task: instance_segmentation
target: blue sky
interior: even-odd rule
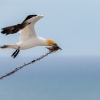
[[[57,43],[63,50],[55,54],[55,56],[100,56],[100,1],[98,0],[15,0],[17,1],[11,0],[1,0],[0,3],[0,28],[2,28],[11,25],[17,24],[23,21],[26,16],[30,14],[37,14],[44,15],[44,18],[39,21],[35,26],[37,34],[42,37],[53,39],[57,42]],[[33,48],[29,50],[23,51],[22,50],[19,56],[30,56],[43,54],[48,51],[43,47],[36,47],[38,48]],[[0,44],[2,45],[7,44],[14,43],[18,41],[19,34],[11,35],[7,36],[0,34]],[[14,50],[8,50],[10,51],[4,50],[0,50],[0,55],[3,56],[10,56]]]
[[[100,92],[99,94],[100,88],[100,50],[100,0],[0,0],[0,29],[7,26],[16,24],[20,23],[25,19],[27,15],[33,14],[37,14],[44,15],[44,18],[37,22],[35,26],[36,31],[38,35],[45,38],[49,38],[54,39],[57,43],[63,50],[51,55],[45,59],[41,60],[37,63],[32,64],[11,76],[6,78],[0,82],[0,98],[3,100],[26,100],[30,99],[41,100],[78,100],[94,100],[96,98],[100,99]],[[17,67],[34,59],[47,52],[46,47],[37,47],[25,51],[21,51],[16,59],[12,60],[11,55],[15,50],[4,50],[0,49],[0,76],[11,71]],[[6,36],[0,33],[0,45],[15,43],[18,41],[19,34],[10,35]]]

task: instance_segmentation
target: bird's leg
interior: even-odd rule
[[[16,51],[12,54],[12,57],[15,55],[18,50],[14,50]]]
[[[18,54],[20,50],[18,49],[13,53],[12,57],[15,58]]]
[[[18,48],[12,55],[13,58],[15,58],[18,54],[20,50],[20,48]]]

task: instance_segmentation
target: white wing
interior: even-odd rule
[[[21,42],[24,41],[28,40],[32,38],[37,37],[34,27],[35,23],[44,16],[41,16],[43,15],[39,16],[36,16],[31,18],[27,20],[24,21],[27,23],[29,23],[26,27],[21,30],[20,35],[19,41]],[[28,15],[28,17],[29,17],[29,16]],[[27,19],[27,18],[26,17],[26,19]]]
[[[20,35],[19,40],[20,42],[28,40],[37,36],[34,28],[34,24],[33,23],[28,25],[26,27],[20,31]]]
[[[1,33],[4,34],[6,34],[7,35],[16,33],[21,30],[20,37],[19,41],[25,41],[31,38],[37,37],[36,36],[36,34],[34,29],[34,25],[37,21],[43,17],[43,15],[38,15],[40,16],[36,15],[31,15],[27,16],[25,20],[20,24],[10,26],[3,28],[2,29]]]

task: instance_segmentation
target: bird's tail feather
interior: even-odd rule
[[[0,47],[2,49],[16,49],[20,48],[16,45],[4,45]]]

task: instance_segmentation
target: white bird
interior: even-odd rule
[[[42,18],[43,18],[43,15],[30,15],[28,16],[27,16],[25,20],[20,24],[10,26],[3,28],[2,29],[1,33],[3,34],[10,35],[8,34],[13,34],[19,31],[20,31],[20,33],[19,42],[14,44],[9,45],[5,45],[1,46],[2,49],[6,49],[7,48],[12,49],[16,49],[16,50],[12,55],[13,58],[15,58],[18,54],[20,50],[25,50],[33,47],[40,46],[51,46],[55,45],[58,46],[54,40],[44,38],[40,37],[38,37],[35,31],[34,26],[36,22]],[[61,49],[60,46],[59,48]]]

